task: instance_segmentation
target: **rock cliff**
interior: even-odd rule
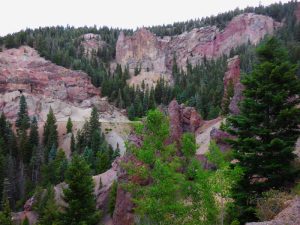
[[[195,64],[201,62],[204,57],[209,59],[218,57],[224,54],[228,55],[233,48],[249,42],[252,44],[258,44],[261,39],[266,35],[272,35],[281,24],[275,21],[270,17],[262,15],[258,15],[253,13],[247,13],[234,17],[229,23],[223,31],[214,26],[208,27],[204,27],[187,32],[177,36],[160,38],[144,28],[139,30],[131,36],[125,36],[123,32],[119,36],[116,47],[116,61],[123,66],[128,66],[132,70],[136,67],[141,66],[142,70],[150,71],[154,71],[158,73],[169,73],[171,70],[174,54],[176,54],[177,62],[180,67],[184,67],[188,58],[190,63]]]

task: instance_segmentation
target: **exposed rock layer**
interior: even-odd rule
[[[176,54],[177,62],[181,68],[186,65],[187,58],[192,64],[196,64],[202,61],[204,57],[209,58],[216,58],[224,54],[228,55],[233,48],[249,42],[256,45],[264,36],[268,34],[272,35],[275,29],[282,25],[276,22],[270,17],[262,15],[258,15],[253,13],[247,13],[234,17],[229,23],[224,30],[220,31],[217,27],[213,26],[194,29],[190,32],[186,32],[177,36],[160,38],[149,31],[143,28],[139,30],[131,36],[125,36],[123,32],[119,36],[116,47],[116,61],[123,66],[128,66],[132,70],[136,67],[140,67],[144,70],[150,70],[160,73],[165,73],[170,72],[172,65],[174,54]]]
[[[0,92],[3,93],[18,90],[21,92],[31,93],[37,95],[41,95],[45,97],[49,97],[65,101],[69,101],[75,103],[80,103],[94,96],[99,96],[99,90],[92,85],[87,74],[79,71],[74,71],[54,64],[40,57],[36,51],[29,47],[23,46],[18,49],[10,49],[0,53]]]

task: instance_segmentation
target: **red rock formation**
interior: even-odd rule
[[[128,66],[132,70],[137,67],[141,67],[144,71],[151,70],[158,71],[162,72],[166,70],[165,58],[166,56],[164,51],[166,47],[167,42],[165,42],[158,38],[152,33],[144,28],[138,30],[132,37],[126,37],[122,31],[120,34],[116,46],[116,62],[124,66]]]
[[[176,100],[172,100],[174,101],[171,101],[168,107],[168,111],[170,124],[170,142],[179,141],[181,138],[183,131],[181,116],[181,110],[179,105],[177,101]]]
[[[234,89],[234,95],[231,99],[229,106],[229,112],[235,115],[239,113],[239,109],[238,104],[242,99],[242,93],[244,89],[244,87],[240,82],[240,61],[239,56],[235,56],[232,58],[228,59],[227,64],[228,64],[226,73],[225,74],[223,79],[224,87],[224,91],[223,102],[227,97],[227,93],[229,85],[232,84]]]
[[[116,225],[130,225],[134,224],[134,205],[132,201],[132,198],[131,193],[127,192],[121,185],[119,185],[117,191],[116,201],[115,208],[113,215],[113,224]],[[118,180],[119,184],[124,183],[131,182],[135,184],[142,185],[146,185],[150,184],[148,179],[144,179],[140,177],[137,175],[129,175],[124,168],[120,167],[118,173]],[[134,156],[132,155],[127,155],[122,158],[122,164],[124,165],[128,163],[132,165],[137,168],[145,165]]]
[[[202,119],[195,109],[196,108],[190,107],[186,107],[182,104],[183,105],[179,105],[177,101],[173,100],[174,101],[171,101],[168,107],[168,111],[170,123],[170,139],[167,141],[171,143],[175,141],[176,142],[180,141],[183,132],[196,132],[197,129],[203,124],[203,120]]]
[[[143,69],[147,69],[160,73],[170,72],[172,65],[174,53],[176,53],[177,62],[180,67],[184,67],[188,58],[191,64],[199,63],[205,56],[208,58],[215,58],[225,54],[229,54],[231,49],[249,42],[256,45],[266,34],[273,34],[275,29],[282,25],[276,22],[270,17],[259,15],[252,13],[247,13],[234,17],[224,30],[220,31],[216,26],[204,27],[187,32],[177,36],[160,38],[143,28],[130,37],[125,37],[124,33],[121,33],[118,39],[116,49],[116,61],[124,66],[128,65],[132,69],[140,64]]]
[[[133,210],[134,206],[131,200],[131,194],[122,189],[123,188],[119,186],[117,192],[116,200],[115,209],[113,216],[113,224],[116,225],[130,225],[134,224],[134,217]]]
[[[23,46],[18,49],[10,49],[0,53],[0,92],[3,93],[18,90],[22,92],[31,93],[35,95],[41,95],[45,97],[49,97],[65,101],[69,101],[75,103],[80,103],[89,98],[100,95],[99,90],[92,85],[87,74],[79,71],[73,71],[54,64],[40,57],[36,51],[32,48]]]

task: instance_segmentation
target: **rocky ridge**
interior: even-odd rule
[[[258,15],[253,13],[246,13],[234,17],[229,23],[223,31],[214,26],[204,27],[195,29],[177,36],[160,38],[144,28],[140,29],[131,36],[126,36],[121,32],[116,45],[116,62],[124,66],[128,66],[132,72],[136,67],[141,67],[142,71],[153,71],[160,74],[170,73],[174,55],[175,53],[177,62],[180,67],[185,67],[187,60],[194,65],[202,61],[204,57],[210,59],[219,57],[223,54],[228,55],[232,49],[248,42],[252,44],[258,44],[261,39],[267,35],[272,35],[277,28],[282,25],[275,21],[270,17],[262,15]]]

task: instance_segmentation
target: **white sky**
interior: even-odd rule
[[[77,27],[86,25],[91,26],[95,25],[100,26],[105,25],[110,27],[131,28],[153,25],[160,25],[165,24],[208,16],[234,9],[237,7],[244,8],[247,6],[258,6],[260,2],[263,5],[268,5],[275,2],[279,2],[279,0],[189,0],[1,0],[0,25],[0,36],[4,35],[28,28],[36,28],[41,26],[70,25]],[[288,2],[288,0],[281,0],[282,3]]]

